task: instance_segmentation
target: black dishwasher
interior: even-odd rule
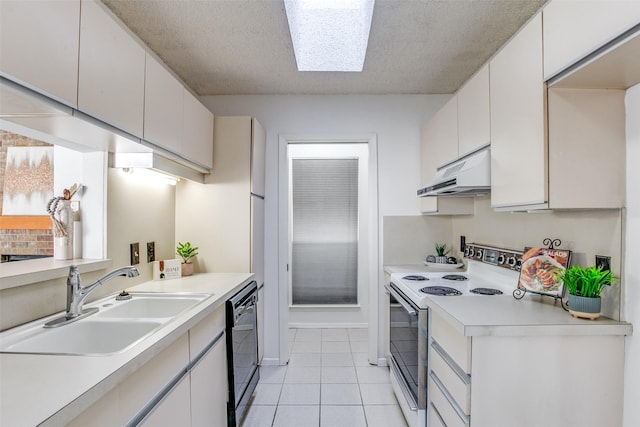
[[[226,333],[228,384],[229,396],[227,406],[227,413],[228,427],[237,427],[240,423],[252,394],[259,380],[258,356],[257,319],[256,307],[257,299],[257,283],[253,281],[226,302]]]

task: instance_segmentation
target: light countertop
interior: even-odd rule
[[[537,295],[525,295],[523,299],[517,300],[510,294],[489,296],[427,296],[429,308],[449,322],[457,331],[466,336],[525,336],[550,335],[632,335],[632,324],[601,317],[595,320],[576,319],[563,309],[558,301],[554,303],[551,298]],[[435,270],[419,265],[385,265],[384,269],[385,273],[431,272]]]
[[[235,273],[206,273],[162,282],[149,281],[127,289],[131,292],[182,292],[203,293],[211,295],[200,303],[176,317],[165,326],[128,350],[118,354],[103,356],[37,355],[0,353],[0,425],[4,426],[65,425],[133,373],[143,364],[150,360],[222,304],[230,297],[253,279],[253,274]],[[42,324],[49,319],[41,319]]]

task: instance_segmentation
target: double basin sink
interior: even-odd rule
[[[47,319],[37,321],[0,333],[0,353],[56,354],[73,355],[89,355],[104,356],[124,352],[159,330],[177,316],[195,306],[211,295],[205,294],[181,293],[132,293],[132,298],[127,300],[116,300],[114,295],[88,305],[87,307],[98,307],[98,312],[75,322],[54,328],[44,328],[44,324]]]

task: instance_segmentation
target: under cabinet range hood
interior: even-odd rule
[[[485,146],[479,150],[461,158],[438,169],[430,185],[420,189],[417,192],[418,197],[435,196],[470,196],[490,193],[490,146]]]

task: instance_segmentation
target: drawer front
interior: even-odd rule
[[[457,331],[445,320],[436,314],[431,310],[431,335],[435,341],[437,341],[440,346],[445,349],[458,366],[467,374],[471,374],[471,338],[463,335]]]
[[[432,402],[429,407],[428,414],[428,421],[427,425],[430,427],[447,427],[438,411],[436,407],[435,407]]]
[[[471,386],[470,376],[462,371],[460,367],[456,365],[449,355],[435,342],[433,342],[430,354],[430,369],[437,376],[456,402],[467,416],[470,414]]]
[[[469,417],[461,413],[461,409],[455,407],[456,405],[451,396],[447,396],[448,393],[437,376],[432,373],[431,372],[429,380],[429,393],[431,401],[431,405],[436,408],[437,414],[439,414],[444,424],[448,427],[469,427]]]

